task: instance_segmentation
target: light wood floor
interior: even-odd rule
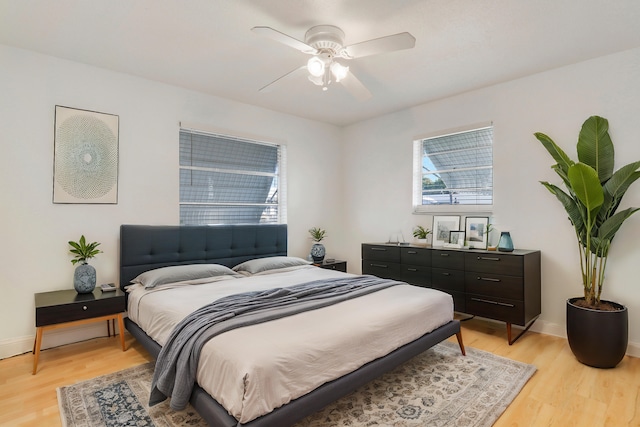
[[[575,360],[565,339],[528,332],[512,346],[507,345],[505,326],[495,323],[476,319],[462,323],[465,346],[484,350],[506,357],[535,365],[539,369],[515,400],[496,423],[495,427],[514,426],[571,426],[584,427],[607,426],[640,426],[640,359],[626,357],[616,369],[602,370],[586,367]],[[33,356],[29,353],[0,361],[0,426],[61,426],[55,388],[151,361],[150,357],[132,337],[126,334],[128,351],[122,352],[117,338],[101,338],[47,350],[41,353],[37,376],[31,375]]]

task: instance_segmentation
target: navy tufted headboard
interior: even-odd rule
[[[265,224],[257,225],[177,226],[120,225],[120,285],[123,290],[131,280],[144,271],[174,265],[201,263],[215,263],[231,267],[250,259],[272,256],[287,256],[287,226],[283,224]]]

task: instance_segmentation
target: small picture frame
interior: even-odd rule
[[[433,233],[432,246],[442,246],[445,244],[449,244],[451,231],[456,231],[460,230],[460,216],[445,216],[433,215],[433,228],[432,226]]]
[[[482,249],[487,249],[488,243],[488,238],[487,227],[489,223],[489,217],[465,217],[465,228],[466,236],[469,248]]]
[[[465,232],[463,231],[450,231],[449,243],[452,244],[457,245],[461,247],[464,246],[465,240]]]

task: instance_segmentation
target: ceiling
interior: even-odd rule
[[[640,47],[640,2],[634,0],[223,0],[0,0],[0,43],[87,64],[336,125],[345,125],[467,91],[616,52]],[[307,28],[321,24],[336,25],[344,30],[346,45],[407,31],[416,38],[415,48],[351,60],[350,69],[374,95],[367,101],[357,101],[342,86],[333,84],[324,92],[301,75],[280,81],[270,92],[257,92],[266,84],[306,63],[307,55],[249,31],[253,26],[269,26],[302,41]]]

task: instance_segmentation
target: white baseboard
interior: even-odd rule
[[[106,323],[99,322],[90,324],[53,330],[44,332],[42,340],[41,351],[46,349],[99,337],[107,337],[108,333]],[[0,359],[6,358],[33,351],[35,336],[22,337],[0,341]],[[118,326],[116,323],[116,334],[118,330]]]

